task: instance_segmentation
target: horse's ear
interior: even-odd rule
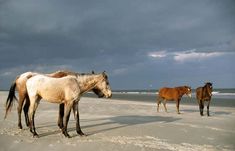
[[[105,78],[106,80],[107,78],[107,74],[106,76],[105,70],[102,74]]]

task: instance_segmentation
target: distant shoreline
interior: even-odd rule
[[[116,100],[114,99],[123,100],[127,100],[139,102],[144,102],[155,103],[157,95],[155,91],[155,93],[149,92],[150,93],[146,92],[142,91],[142,92],[120,92],[113,91],[113,94],[111,99]],[[220,92],[226,92],[224,93],[216,93],[212,96],[211,107],[215,106],[228,107],[235,107],[235,92],[234,94],[231,90],[230,92],[232,93],[226,93],[228,92],[223,90]],[[183,96],[183,98],[181,100],[181,104],[188,105],[193,105],[198,106],[197,101],[195,97],[195,93],[193,91],[192,98],[186,97],[188,96]],[[86,94],[85,93],[84,97],[98,98],[97,97],[94,93],[90,92]],[[168,101],[167,103],[175,104],[175,102],[173,101]],[[7,93],[9,92],[7,91],[0,91],[0,92]],[[228,95],[229,94],[231,95]]]

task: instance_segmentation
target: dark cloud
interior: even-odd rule
[[[155,74],[160,81],[173,81],[168,84],[176,85],[185,82],[177,79],[171,79],[171,75],[176,75],[181,73],[185,69],[192,68],[187,65],[195,63],[199,63],[197,57],[202,58],[202,56],[211,56],[211,54],[224,52],[226,54],[221,55],[217,55],[204,59],[199,59],[202,66],[197,66],[196,70],[190,70],[190,73],[197,75],[205,71],[201,70],[203,63],[210,65],[217,59],[230,59],[235,49],[235,20],[234,16],[235,12],[235,5],[234,1],[213,1],[209,0],[195,1],[179,0],[181,1],[129,0],[109,1],[111,0],[94,1],[86,0],[82,1],[70,0],[72,1],[54,0],[48,1],[24,0],[20,1],[14,0],[0,1],[0,79],[2,82],[7,76],[9,80],[18,74],[28,70],[37,70],[47,72],[63,68],[68,68],[72,70],[85,71],[89,71],[93,69],[100,70],[108,70],[111,75],[112,81],[114,88],[145,88],[152,83],[157,87],[165,83],[160,84],[156,82]],[[152,53],[163,52],[167,55],[162,58],[149,56]],[[220,64],[224,66],[229,66],[234,63],[232,60],[226,61],[221,61]],[[209,79],[209,74],[205,77],[201,76],[191,82],[195,85],[200,79]],[[176,58],[177,53],[180,59],[186,56],[188,60],[179,62]],[[217,71],[215,67],[211,66],[203,69],[213,70]],[[228,87],[234,87],[235,84],[226,82]],[[149,77],[149,84],[145,83],[146,79],[142,77]],[[234,74],[234,70],[226,71],[229,74]],[[4,87],[10,84],[5,82]],[[170,64],[173,68],[166,67]],[[137,85],[135,80],[140,81]],[[227,85],[222,83],[220,85]]]

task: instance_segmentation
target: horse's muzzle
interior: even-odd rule
[[[112,96],[112,92],[111,94],[106,98],[111,98]]]
[[[191,92],[190,94],[187,95],[191,98],[192,96]]]

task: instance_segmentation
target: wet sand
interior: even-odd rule
[[[102,99],[87,97],[82,98],[79,105],[80,113],[80,122],[82,130],[89,136],[81,137],[76,134],[75,127],[75,123],[72,113],[69,122],[69,134],[73,137],[69,139],[64,137],[57,126],[58,109],[58,105],[49,103],[42,100],[37,110],[35,118],[36,129],[40,138],[33,138],[29,130],[25,125],[23,114],[22,115],[23,130],[17,129],[17,111],[16,113],[17,102],[6,120],[3,119],[5,109],[4,104],[7,96],[7,92],[0,92],[0,151],[14,150],[19,151],[31,150],[35,151],[48,150],[64,151],[65,150],[73,151],[78,150],[95,151],[121,151],[138,151],[151,150],[172,151],[183,150],[188,151],[219,150],[235,150],[235,107],[210,107],[211,117],[204,116],[200,117],[197,105],[180,105],[181,115],[176,114],[176,109],[175,104],[167,104],[169,113],[164,113],[162,104],[160,107],[160,113],[156,112],[156,104],[151,102],[137,102],[128,100],[108,99]]]

